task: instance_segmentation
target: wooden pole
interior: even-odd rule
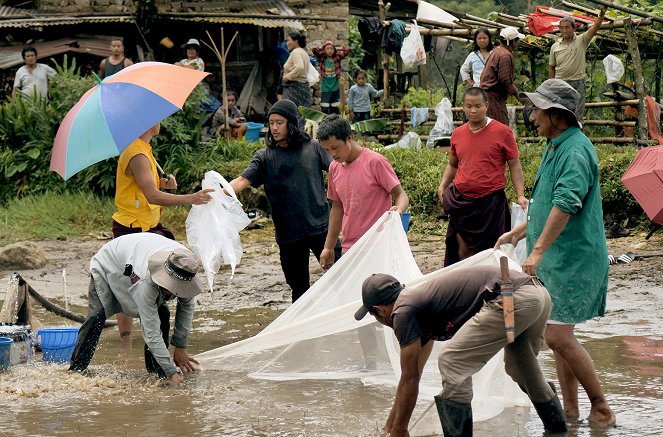
[[[648,136],[647,127],[647,116],[645,104],[646,93],[645,95],[644,81],[639,50],[637,42],[637,38],[630,18],[625,19],[625,27],[629,51],[632,61],[634,75],[636,96],[639,101],[638,104],[638,131],[637,136],[639,140],[646,140]]]
[[[389,57],[380,47],[378,50],[378,62],[382,65],[383,75],[383,86],[384,92],[382,97],[382,101],[386,102],[389,96]],[[386,19],[386,13],[391,5],[390,3],[384,4],[382,0],[378,0],[378,14],[380,21],[384,23]],[[379,74],[379,70],[375,72]]]
[[[212,45],[202,42],[212,50],[220,61],[222,69],[221,73],[222,83],[222,103],[224,107],[224,128],[226,137],[228,138],[230,133],[229,130],[229,115],[226,100],[226,94],[227,90],[226,81],[226,60],[230,49],[238,34],[238,32],[236,31],[227,47],[225,47],[224,30],[221,26],[221,50],[219,50],[208,31],[206,31]]]
[[[648,14],[638,10],[618,5],[614,3],[608,1],[602,0],[589,0],[590,2],[601,5],[624,12],[634,15],[646,18],[650,18],[656,22],[663,23],[663,18],[654,15]]]

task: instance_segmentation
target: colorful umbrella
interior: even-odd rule
[[[88,166],[107,158],[119,155],[128,145],[158,122],[180,109],[188,96],[195,87],[208,73],[198,71],[160,62],[143,62],[132,65],[105,79],[88,91],[83,96],[67,114],[61,124],[56,135],[52,152],[50,169],[58,173],[66,180]]]
[[[638,203],[643,209],[652,222],[663,226],[663,146],[653,146],[640,149],[637,153],[633,161],[620,180],[635,198]]]

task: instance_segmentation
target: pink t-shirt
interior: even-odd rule
[[[333,201],[340,202],[343,206],[344,213],[342,223],[342,233],[343,237],[342,248],[344,253],[374,224],[381,215],[392,207],[391,190],[400,184],[399,180],[387,158],[369,149],[364,148],[355,160],[346,166],[334,161],[329,167],[327,197]]]

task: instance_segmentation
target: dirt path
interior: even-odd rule
[[[215,277],[215,293],[203,295],[199,302],[207,309],[225,311],[243,308],[262,307],[285,308],[290,302],[290,291],[282,274],[277,247],[273,239],[273,228],[251,230],[242,232],[244,254],[233,279],[229,283],[230,271],[225,269]],[[48,260],[47,266],[42,269],[18,271],[35,289],[47,297],[62,299],[66,293],[72,304],[86,306],[86,297],[89,278],[88,261],[106,241],[89,237],[75,240],[49,240],[35,241]],[[655,257],[623,265],[611,266],[610,271],[611,284],[624,281],[645,286],[649,283],[660,282],[663,270],[663,257]],[[410,247],[422,272],[428,273],[441,267],[444,243],[441,235],[409,233]],[[642,254],[663,252],[663,232],[659,232],[649,240],[644,240],[645,234],[608,240],[609,253],[617,256],[627,252]],[[311,256],[310,268],[312,280],[316,279],[322,274],[315,260]],[[0,283],[6,284],[12,271],[0,271]],[[0,287],[0,300],[4,300],[5,287]]]

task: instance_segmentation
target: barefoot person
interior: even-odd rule
[[[196,296],[202,292],[202,284],[196,275],[200,267],[200,262],[193,253],[182,245],[163,236],[151,233],[140,233],[119,237],[105,244],[90,261],[91,278],[88,295],[88,315],[80,329],[78,339],[72,356],[69,371],[82,371],[87,369],[95,351],[106,318],[121,312],[140,319],[143,338],[157,364],[154,370],[160,377],[169,379],[178,385],[183,379],[182,372],[195,372],[197,361],[187,353],[187,340],[191,328]],[[174,334],[169,343],[169,331],[164,329],[160,321],[159,308],[168,301],[177,299]],[[167,350],[170,342],[176,347],[172,357]],[[146,367],[152,372],[152,364],[146,355]]]
[[[528,257],[522,267],[525,273],[539,276],[551,294],[553,306],[545,334],[546,342],[553,351],[567,420],[578,419],[578,384],[582,385],[591,403],[588,421],[593,425],[604,427],[615,426],[616,419],[607,402],[591,358],[574,335],[574,325],[605,314],[609,265],[604,228],[597,156],[593,145],[582,132],[575,113],[580,97],[577,91],[561,79],[548,79],[532,93],[522,93],[533,105],[530,120],[548,141],[535,181],[528,211],[528,221],[499,237],[495,248],[505,243],[515,243],[526,236]]]
[[[392,276],[385,274],[375,274],[367,278],[362,285],[362,305],[355,314],[355,319],[362,320],[369,312],[380,323],[393,329],[400,346],[400,377],[394,402],[384,428],[391,436],[408,436],[408,424],[418,396],[418,388],[423,369],[430,355],[435,340],[450,340],[438,357],[438,364],[442,379],[442,393],[434,397],[445,437],[472,437],[472,375],[480,371],[486,362],[504,348],[505,371],[527,393],[546,429],[553,432],[563,432],[567,429],[560,402],[551,385],[547,383],[537,360],[545,325],[551,306],[549,294],[538,279],[517,271],[510,271],[515,301],[515,341],[508,345],[503,320],[500,268],[493,266],[469,266],[434,278],[415,287],[406,287]]]

